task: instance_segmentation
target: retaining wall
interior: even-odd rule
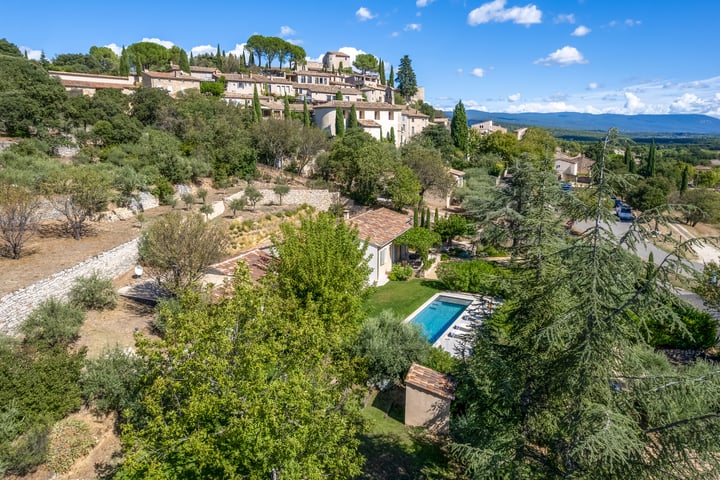
[[[139,238],[130,241],[82,262],[76,265],[0,298],[0,333],[15,335],[20,325],[29,314],[39,303],[52,297],[60,299],[66,299],[75,279],[81,277],[88,276],[96,272],[103,277],[114,278],[124,273],[136,265]]]

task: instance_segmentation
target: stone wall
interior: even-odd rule
[[[333,204],[338,202],[340,197],[338,192],[330,192],[327,190],[317,190],[291,189],[288,194],[283,196],[282,201],[282,205],[299,205],[306,204],[311,206],[320,211],[327,211]],[[279,198],[272,189],[258,189],[263,196],[257,205],[275,205],[279,204]],[[233,199],[242,197],[245,193],[241,191],[226,197],[226,202],[230,202]]]
[[[137,263],[137,250],[139,238],[136,238],[67,269],[57,273],[34,284],[6,295],[0,298],[0,333],[15,335],[21,323],[39,303],[52,297],[65,300],[76,278],[88,276],[96,272],[103,277],[114,278],[131,269]]]

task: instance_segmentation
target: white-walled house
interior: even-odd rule
[[[342,52],[336,51],[328,51],[323,58],[323,67],[328,70],[334,69],[336,70],[340,68],[340,64],[342,63],[343,68],[351,68],[350,56]]]
[[[424,130],[429,124],[429,116],[417,110],[407,107],[401,111],[401,121],[399,133],[396,130],[396,135],[401,145],[405,143],[410,139]]]
[[[342,93],[344,102],[357,102],[361,100],[362,96],[361,92],[348,86],[332,85],[302,84],[295,84],[295,89],[297,97],[301,99],[307,99],[308,103],[326,102],[333,101],[336,97],[338,91]]]
[[[142,71],[142,86],[145,88],[161,88],[167,91],[173,97],[178,93],[193,89],[200,90],[201,79],[189,75],[178,70],[173,72],[164,72]]]
[[[346,126],[351,108],[355,106],[359,125],[367,132],[379,141],[381,132],[384,137],[388,135],[392,129],[395,133],[397,147],[399,144],[400,113],[403,107],[380,102],[350,102],[334,100],[314,106],[314,119],[316,126],[328,132],[333,136],[336,135],[335,126],[336,110],[339,106],[343,112]]]
[[[368,280],[368,284],[381,286],[389,282],[387,274],[391,271],[393,264],[407,257],[408,252],[406,246],[398,246],[393,244],[394,240],[412,227],[412,218],[408,215],[383,208],[379,208],[365,212],[347,220],[349,224],[356,228],[360,239],[368,241],[367,258],[368,264],[371,270]]]

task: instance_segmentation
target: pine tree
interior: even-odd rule
[[[284,101],[284,118],[287,122],[288,121],[292,119],[290,107],[289,100],[287,96],[285,96]]]
[[[463,152],[463,154],[467,153],[468,127],[466,112],[461,99],[454,108],[453,115],[451,122],[451,134],[455,147]]]
[[[396,80],[397,82],[397,89],[401,96],[404,97],[407,103],[418,91],[416,76],[411,64],[411,60],[408,55],[404,55],[400,61]]]
[[[253,101],[253,114],[252,118],[254,123],[259,123],[262,119],[262,110],[261,106],[258,92],[257,85],[254,86]]]
[[[311,122],[310,115],[307,102],[307,98],[304,98],[303,103],[303,124],[305,127],[309,127]]]
[[[123,45],[119,61],[118,72],[120,76],[128,76],[130,72],[130,66],[128,53]]]
[[[385,85],[386,83],[385,70],[384,66],[384,62],[381,58],[379,61],[378,76],[380,85]]]
[[[349,129],[354,128],[358,128],[358,121],[356,109],[354,102],[351,107],[348,120],[348,124],[347,128]]]
[[[395,84],[394,75],[394,68],[392,64],[391,66],[389,75],[387,79],[387,85],[393,88],[394,88]]]
[[[345,121],[343,111],[341,107],[336,107],[335,128],[335,135],[338,137],[343,137],[345,130]]]
[[[667,286],[668,266],[681,264],[667,260],[646,278],[648,268],[629,250],[639,238],[643,225],[618,241],[602,223],[612,216],[604,208],[621,179],[605,169],[605,155],[611,134],[604,141],[602,158],[595,164],[594,183],[586,192],[593,203],[562,202],[553,174],[536,177],[528,195],[523,222],[525,248],[518,253],[511,301],[502,307],[502,314],[475,330],[472,355],[460,363],[456,376],[458,383],[452,452],[463,462],[471,478],[514,478],[696,478],[720,468],[720,460],[715,455],[719,447],[720,377],[715,366],[700,360],[686,367],[675,367],[646,343],[645,328],[651,322],[674,323],[668,303],[673,297]],[[592,222],[581,237],[569,241],[557,226],[566,215]]]

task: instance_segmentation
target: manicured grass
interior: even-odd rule
[[[372,394],[367,406],[361,411],[369,426],[369,431],[361,437],[361,451],[367,460],[360,478],[365,479],[416,479],[421,478],[450,479],[457,478],[453,467],[448,465],[448,459],[442,449],[442,441],[426,435],[423,429],[404,426],[404,392],[398,389]]]
[[[440,282],[431,280],[415,279],[406,281],[392,281],[385,285],[377,288],[375,290],[366,301],[364,307],[365,311],[369,317],[375,316],[380,312],[387,309],[391,310],[400,318],[405,318],[420,306],[433,295],[442,290]]]

